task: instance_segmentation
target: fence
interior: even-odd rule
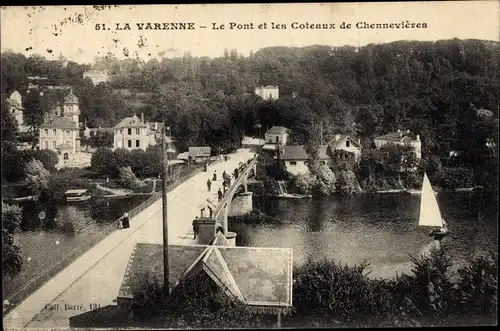
[[[70,251],[69,254],[53,265],[48,268],[24,285],[7,299],[8,304],[6,304],[4,300],[3,311],[4,315],[8,313],[12,310],[26,298],[37,290],[52,278],[86,252],[111,233],[111,231],[106,233],[98,233],[90,239]],[[128,212],[130,218],[134,217],[157,201],[162,198],[162,192],[156,192],[145,201]],[[183,182],[191,178],[202,171],[202,167],[195,169],[191,172],[184,175],[169,183],[167,190],[170,191],[177,187]]]

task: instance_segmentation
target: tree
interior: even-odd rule
[[[14,241],[14,234],[19,231],[22,215],[22,208],[14,205],[9,205],[2,202],[2,233],[3,237],[2,272],[2,276],[13,276],[20,272],[23,263],[21,251]]]
[[[121,181],[124,187],[134,190],[139,189],[145,186],[146,186],[146,184],[138,179],[133,172],[130,166],[126,167],[123,167],[119,169]]]
[[[25,167],[26,177],[26,181],[28,186],[31,190],[33,195],[38,196],[40,195],[42,191],[48,189],[49,178],[50,174],[48,170],[47,171],[40,160],[33,159],[27,163]]]
[[[6,95],[2,93],[1,96],[2,100],[1,109],[1,130],[2,128],[1,136],[2,141],[7,141],[16,142],[16,138],[18,133],[17,124],[14,118],[10,112],[9,113],[9,108],[6,99]]]

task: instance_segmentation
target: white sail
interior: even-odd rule
[[[429,180],[425,172],[423,181],[421,197],[420,213],[419,222],[419,226],[443,227],[443,222],[440,210],[438,205],[437,200]]]

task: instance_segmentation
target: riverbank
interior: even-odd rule
[[[4,306],[4,312],[12,309],[25,298],[39,288],[59,271],[85,253],[105,238],[117,230],[116,219],[128,211],[131,219],[136,212],[142,210],[161,197],[149,194],[139,194],[117,197],[110,199],[98,196],[87,201],[74,204],[62,203],[55,204],[59,210],[50,212],[59,216],[58,224],[71,223],[71,229],[76,230],[68,232],[61,228],[50,230],[40,227],[25,231],[16,234],[15,243],[20,247],[24,262],[20,274],[3,278],[3,288],[4,298],[9,304]],[[167,191],[171,191],[188,179],[203,171],[201,167],[190,167],[188,171],[179,174],[168,183]],[[33,204],[24,208],[24,217],[37,218],[44,207],[39,205],[40,210]],[[60,188],[59,192],[63,192],[65,188]],[[158,190],[162,188],[161,181]],[[44,212],[49,215],[49,210]]]

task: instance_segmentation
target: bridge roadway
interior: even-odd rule
[[[28,328],[69,328],[71,317],[88,312],[90,305],[98,305],[102,308],[110,305],[114,306],[129,257],[136,242],[162,243],[162,203],[160,199],[131,220],[131,227],[128,229],[116,231],[104,239],[58,274],[4,317],[4,330],[10,330]],[[217,189],[222,186],[222,174],[224,170],[230,174],[241,162],[245,163],[255,155],[249,149],[241,149],[231,154],[228,161],[215,164],[209,167],[209,171],[198,174],[182,183],[168,194],[169,244],[185,244],[191,240],[192,220],[200,214],[200,205],[207,205],[207,199],[217,202]],[[214,170],[218,175],[217,182],[213,183],[211,191],[207,191],[207,179],[212,177]],[[81,309],[66,309],[66,305]],[[46,309],[46,307],[56,307],[59,309]]]

